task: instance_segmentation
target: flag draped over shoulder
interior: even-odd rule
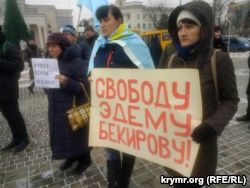
[[[108,0],[78,0],[77,6],[80,8],[82,8],[84,6],[90,10],[93,14],[94,20],[94,25],[96,29],[99,29],[100,27],[100,25],[95,15],[96,10],[101,6],[105,5],[109,5],[109,4]]]
[[[140,36],[130,30],[127,24],[121,24],[119,28],[115,30],[106,40],[101,34],[96,41],[90,58],[88,70],[88,75],[94,66],[94,58],[99,48],[109,43],[116,43],[120,45],[123,49],[124,51],[134,64],[138,66],[138,68],[154,69],[154,64],[152,58],[150,54],[149,49]]]

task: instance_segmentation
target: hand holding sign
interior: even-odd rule
[[[190,176],[198,150],[199,145],[192,141],[191,134],[192,130],[201,123],[202,115],[200,84],[198,70],[177,70],[171,69],[163,70],[129,69],[92,69],[91,98],[91,106],[89,146],[98,146],[107,147],[122,151],[154,162],[173,169],[186,176]],[[155,75],[149,78],[148,75]]]
[[[54,59],[34,58],[31,58],[34,75],[35,85],[36,87],[49,88],[60,88],[59,81],[58,79],[55,79],[55,76],[59,74],[58,60]]]

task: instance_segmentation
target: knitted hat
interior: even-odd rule
[[[73,35],[76,35],[76,31],[74,27],[71,25],[65,25],[62,32],[64,33],[65,31],[69,32]]]
[[[88,25],[84,27],[86,28],[85,29],[84,32],[89,31],[95,32],[93,26],[89,25]]]
[[[217,30],[221,30],[220,26],[216,25],[214,27],[214,32],[219,31]]]
[[[182,10],[179,14],[177,20],[177,24],[183,19],[188,19],[192,20],[198,24],[200,27],[201,25],[201,23],[197,17],[191,12],[187,10]]]
[[[70,46],[70,42],[68,38],[67,38],[65,34],[57,32],[56,32],[54,33],[53,33],[48,36],[46,45],[50,44],[54,43],[52,44],[57,44],[64,49],[65,48],[69,46]]]

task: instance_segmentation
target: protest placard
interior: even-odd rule
[[[190,176],[198,151],[199,145],[193,142],[190,136],[194,128],[201,123],[202,115],[202,109],[200,85],[198,70],[192,69],[172,69],[158,70],[136,69],[93,69],[91,73],[93,81],[91,84],[91,108],[89,145],[113,148],[159,164],[173,169],[186,176]]]
[[[55,79],[55,76],[59,74],[59,70],[58,63],[57,59],[53,59],[37,58],[31,58],[33,70],[34,75],[35,85],[36,87],[49,88],[60,88],[59,81],[58,79]]]

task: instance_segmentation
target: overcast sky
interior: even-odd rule
[[[72,9],[73,11],[73,17],[74,26],[76,25],[78,21],[79,9],[76,5],[78,1],[79,0],[25,0],[26,4],[47,5],[54,5],[59,9]],[[186,3],[191,1],[191,0],[166,0],[167,2],[167,6],[174,7],[179,5],[181,1],[182,4]],[[92,17],[92,13],[85,8],[83,8],[80,16],[80,20],[84,18],[88,18]],[[149,1],[147,0],[137,0],[135,1],[140,1],[144,3],[146,3]],[[207,0],[205,1],[211,4],[212,4],[213,0]],[[111,3],[113,3],[116,1],[114,0],[107,0]],[[136,0],[127,0],[127,2],[134,1]],[[152,1],[158,1],[156,0],[149,0]]]

